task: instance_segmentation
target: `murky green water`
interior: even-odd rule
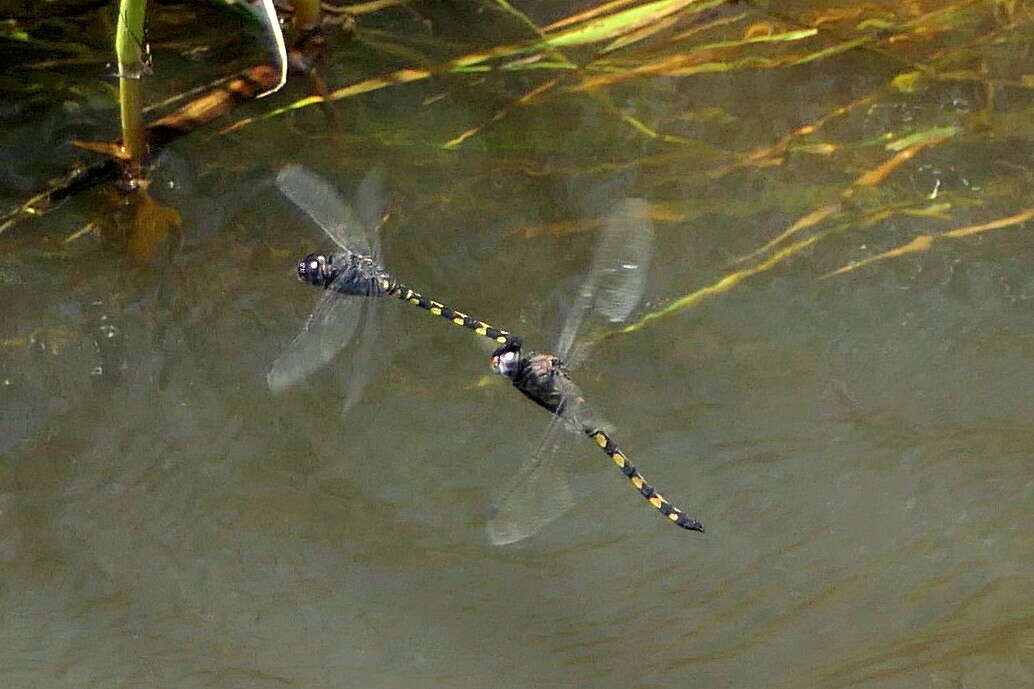
[[[1030,207],[1031,137],[1020,121],[1030,113],[1030,4],[971,3],[972,23],[921,38],[907,51],[890,43],[788,68],[638,79],[607,89],[610,105],[573,90],[512,113],[453,151],[435,146],[484,121],[539,82],[537,74],[444,76],[348,99],[335,106],[345,133],[328,137],[323,112],[313,107],[218,137],[203,132],[174,144],[156,174],[154,196],[183,215],[183,231],[146,267],[136,266],[117,245],[91,235],[63,240],[112,206],[94,193],[0,235],[0,685],[7,687],[480,687],[1020,688],[1034,685],[1034,430],[1034,260],[1028,223],[935,243],[928,249],[820,280],[831,270],[937,233],[1014,216]],[[382,231],[386,261],[399,276],[428,294],[521,334],[534,349],[552,347],[565,303],[591,256],[595,233],[572,225],[616,196],[640,196],[653,203],[657,245],[641,316],[759,262],[735,262],[853,188],[858,210],[803,229],[785,244],[849,224],[692,307],[599,343],[575,375],[647,478],[708,528],[705,536],[667,526],[589,442],[573,437],[577,506],[532,539],[507,547],[490,546],[484,529],[494,498],[543,433],[549,417],[503,384],[483,385],[488,352],[475,337],[394,301],[379,304],[386,323],[360,404],[342,419],[343,365],[326,368],[303,388],[273,397],[263,376],[319,297],[293,278],[295,260],[327,242],[277,195],[271,179],[286,162],[303,162],[348,192],[374,164],[385,168],[395,213]],[[98,138],[112,112],[69,107],[10,108],[3,135],[5,209],[64,166],[66,138]],[[408,14],[364,18],[372,41],[350,46],[326,69],[328,83],[341,86],[409,64],[377,50],[375,41],[418,26]],[[980,56],[983,79],[938,78],[916,94],[886,88],[895,75],[935,60],[930,42]],[[431,30],[461,38],[464,17],[483,46],[525,35],[475,6],[428,13]],[[740,154],[773,146],[795,130],[872,94],[876,95],[763,166],[726,167]],[[925,147],[874,185],[856,182],[896,155],[884,143],[940,127],[959,127],[951,141]],[[95,66],[79,66],[62,77],[89,93]],[[772,19],[759,12],[729,29],[735,36]],[[680,140],[649,138],[619,112]],[[794,3],[793,12],[812,16],[833,3]],[[911,2],[915,16],[951,5]],[[927,211],[870,217],[895,205]],[[540,24],[572,12],[554,6]]]

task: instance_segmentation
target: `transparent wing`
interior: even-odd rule
[[[377,166],[368,171],[356,190],[355,201],[359,222],[366,228],[378,228],[384,219],[387,207],[387,194],[385,190],[385,175],[383,167]]]
[[[296,384],[330,362],[353,338],[358,330],[363,333],[361,345],[347,364],[349,368],[344,391],[346,413],[357,402],[367,381],[371,346],[379,331],[379,309],[368,303],[373,296],[346,296],[335,291],[332,286],[324,291],[307,323],[274,362],[267,375],[267,384],[276,393]],[[360,224],[352,210],[330,183],[300,165],[287,165],[278,173],[276,183],[281,192],[312,219],[341,249],[371,257],[379,256],[379,245],[375,234],[368,231],[369,226]],[[380,194],[382,174],[369,173],[357,192],[358,203],[365,208],[378,208],[376,199]]]
[[[642,296],[652,256],[654,237],[649,204],[643,199],[630,198],[619,202],[608,216],[603,227],[601,239],[595,254],[592,271],[596,275],[597,289],[594,304],[596,310],[611,322],[620,322],[626,320],[636,308]]]
[[[579,287],[560,333],[554,354],[563,361],[573,365],[571,359],[574,343],[580,329],[592,305],[595,288],[595,284],[591,272],[585,282]]]
[[[358,338],[348,362],[348,369],[345,377],[342,416],[346,415],[358,403],[374,369],[386,363],[391,357],[391,347],[395,340],[390,337],[384,337],[384,313],[379,304],[372,304],[356,316]],[[375,256],[379,251],[379,242],[375,235],[371,240],[371,248]],[[343,295],[337,295],[346,300],[361,299],[367,303],[376,297],[347,297]]]
[[[298,383],[330,362],[352,339],[370,301],[368,297],[342,295],[328,288],[323,293],[305,325],[275,360],[267,374],[267,382],[272,392],[279,392]]]
[[[585,400],[578,386],[565,376],[562,380],[564,398],[569,402],[560,414],[554,414],[537,448],[510,482],[499,499],[487,526],[490,541],[497,546],[519,541],[532,536],[569,509],[575,502],[567,469],[575,460],[576,454],[588,447],[584,442],[574,442],[575,434],[581,435],[586,427],[601,428],[608,426]]]
[[[535,451],[511,480],[497,502],[486,527],[490,542],[494,545],[504,545],[520,541],[532,536],[569,509],[575,503],[564,463],[559,456],[569,437],[567,425],[561,417],[553,415],[551,422]]]
[[[276,178],[276,183],[281,192],[316,223],[338,246],[344,250],[372,257],[373,253],[367,233],[369,228],[360,224],[352,210],[332,185],[324,179],[302,166],[291,164],[281,169]]]
[[[602,318],[613,323],[624,321],[633,313],[642,296],[653,250],[653,227],[649,212],[649,205],[644,199],[628,198],[616,203],[604,220],[589,271],[576,296],[559,338],[556,354],[573,368],[584,354],[575,350],[576,337],[587,319]]]

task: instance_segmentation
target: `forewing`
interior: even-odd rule
[[[370,297],[346,296],[329,289],[324,291],[307,323],[276,359],[267,374],[267,382],[272,392],[279,392],[298,383],[331,361],[351,340],[368,306]]]
[[[384,168],[377,166],[369,170],[358,186],[355,193],[355,201],[358,218],[363,227],[369,230],[379,227],[385,218],[387,206],[387,197]]]
[[[370,257],[372,252],[367,235],[367,228],[362,226],[349,206],[344,201],[336,189],[328,182],[308,169],[298,165],[286,165],[277,175],[276,182],[280,191],[300,209],[304,212],[342,249]]]
[[[490,542],[495,545],[504,545],[520,541],[532,536],[569,509],[575,503],[565,467],[563,450],[570,445],[571,434],[567,432],[566,424],[560,417],[554,415],[547,430],[535,451],[508,484],[495,506],[486,526]]]
[[[595,301],[595,310],[611,322],[620,322],[626,320],[638,305],[643,293],[653,251],[654,235],[649,204],[643,199],[629,198],[617,203],[603,224],[601,240],[596,249],[592,268],[598,286]]]
[[[557,348],[557,355],[573,369],[585,352],[575,351],[576,337],[589,320],[599,325],[600,320],[616,323],[624,321],[633,313],[642,297],[652,256],[654,236],[649,204],[644,199],[626,198],[616,203],[604,220],[590,267],[562,329]]]

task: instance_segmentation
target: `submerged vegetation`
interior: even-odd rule
[[[712,221],[723,214],[750,216],[777,213],[783,221],[759,223],[758,234],[724,250],[726,272],[623,329],[632,332],[828,243],[821,277],[839,280],[877,264],[927,252],[936,245],[1018,227],[1034,218],[1029,157],[1023,154],[1034,136],[1028,93],[1034,86],[1030,33],[1034,7],[1018,0],[769,3],[722,0],[613,0],[572,11],[529,10],[503,0],[489,0],[455,9],[392,0],[346,6],[278,5],[279,12],[299,18],[288,37],[292,81],[274,97],[253,100],[276,86],[282,68],[266,46],[269,31],[249,5],[152,5],[147,21],[153,66],[139,69],[150,102],[145,129],[151,156],[180,136],[223,139],[222,151],[315,107],[330,137],[364,137],[387,150],[409,150],[440,165],[451,155],[506,151],[506,165],[537,176],[603,177],[633,171],[652,193],[654,221]],[[13,121],[59,102],[71,121],[118,98],[102,77],[110,61],[101,27],[113,27],[110,9],[85,2],[52,2],[41,13],[6,19],[2,38],[20,66],[2,84]],[[0,231],[94,185],[127,177],[121,161],[145,161],[129,111],[123,74],[123,138],[82,146],[107,155],[98,162],[77,154],[78,170],[4,210]],[[177,211],[140,197],[130,229],[119,235],[136,261],[145,264],[179,219]],[[691,103],[675,97],[663,108],[651,98],[659,88],[677,92],[689,80],[725,78],[735,89],[780,88],[781,103],[767,100],[771,94],[726,93],[732,102]],[[360,106],[345,125],[335,109],[387,89],[413,89],[419,105],[399,120],[368,121]],[[822,71],[834,60],[855,59],[860,78],[794,93],[794,70]],[[194,56],[219,74],[198,88],[171,77],[173,55]],[[516,227],[515,236],[577,231],[593,224],[583,218]],[[760,175],[766,178],[761,198],[715,192],[728,179],[739,189]],[[419,119],[450,98],[464,103],[463,117]],[[623,142],[599,157],[568,154],[596,147],[602,132]],[[67,138],[82,140],[111,128],[98,125],[95,113],[91,125]],[[11,159],[2,171],[5,187],[25,176]],[[103,211],[86,230],[111,224]],[[56,151],[53,159],[67,165],[68,153]],[[482,27],[471,18],[492,17]]]

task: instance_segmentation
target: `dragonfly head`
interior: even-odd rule
[[[490,366],[494,372],[507,378],[513,380],[517,375],[520,369],[521,353],[520,345],[515,343],[509,343],[496,349],[491,358]]]
[[[297,274],[300,281],[313,285],[324,287],[330,284],[334,276],[334,272],[332,268],[332,257],[325,256],[320,254],[310,254],[297,263]]]

